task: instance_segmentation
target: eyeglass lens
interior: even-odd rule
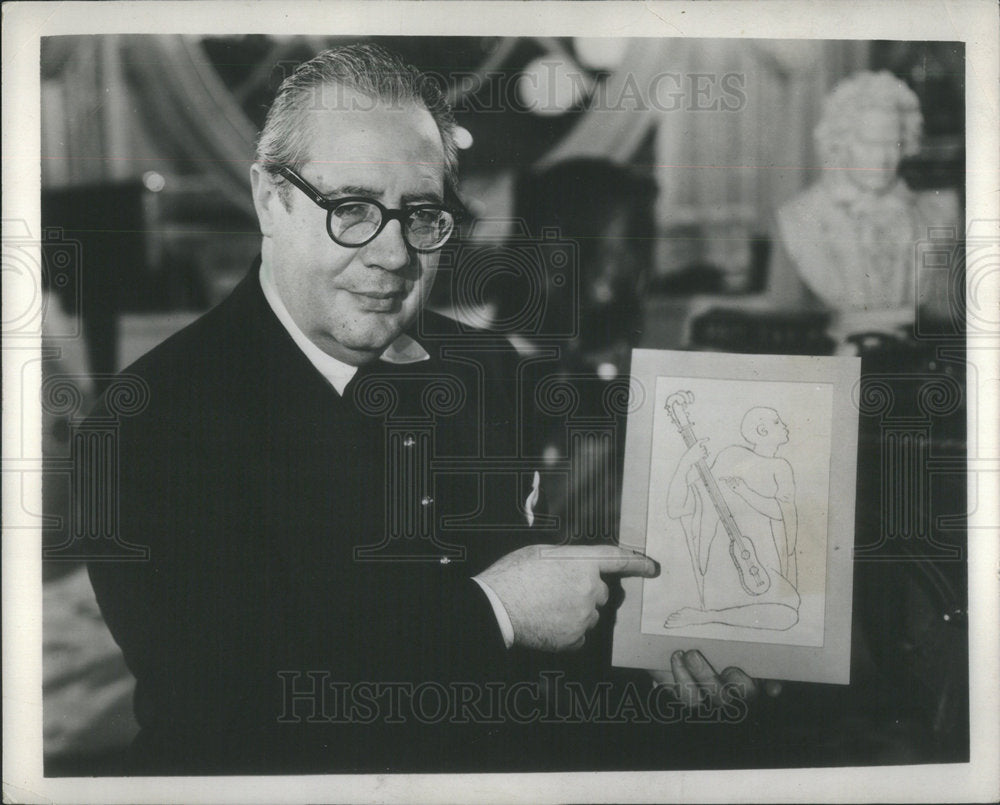
[[[382,212],[377,205],[360,201],[350,201],[335,207],[330,213],[330,234],[339,242],[345,245],[361,245],[373,238],[382,225]],[[413,209],[404,219],[404,233],[409,244],[418,249],[432,249],[442,244],[451,233],[454,222],[453,217],[445,210],[434,208]]]

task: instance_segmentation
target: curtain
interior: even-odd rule
[[[604,158],[621,164],[632,159],[649,131],[657,122],[648,99],[648,88],[654,84],[654,78],[662,69],[665,49],[684,48],[685,40],[672,40],[650,39],[632,39],[622,63],[606,80],[604,88],[591,101],[592,107],[570,133],[549,152],[539,160],[536,167],[543,168],[562,161],[575,158]]]
[[[124,66],[132,96],[138,103],[155,147],[175,160],[175,169],[180,172],[201,174],[211,179],[213,186],[234,206],[253,216],[248,170],[253,158],[255,131],[247,117],[214,71],[199,47],[197,38],[188,36],[126,36],[123,49]]]
[[[713,39],[687,41],[682,65],[686,76],[706,75],[701,84],[743,87],[741,91],[720,94],[723,102],[743,96],[736,109],[701,110],[693,107],[659,115],[656,137],[656,177],[659,188],[656,216],[661,234],[658,267],[664,274],[693,262],[709,262],[721,265],[746,263],[749,237],[770,231],[774,210],[813,180],[817,166],[812,137],[825,94],[845,75],[868,66],[868,42]],[[671,237],[677,233],[689,233],[691,237]]]
[[[42,58],[42,186],[53,188],[133,179],[152,169],[167,176],[188,175],[203,177],[230,204],[253,217],[248,174],[257,132],[199,47],[198,37],[133,35],[56,37],[44,39]]]
[[[101,182],[120,178],[126,155],[112,148],[112,130],[124,128],[123,120],[112,117],[121,113],[120,101],[123,90],[115,58],[115,37],[63,36],[43,38],[41,56],[41,171],[43,186],[48,188]]]
[[[689,76],[706,75],[702,83],[742,86],[743,101],[736,110],[711,110],[687,109],[662,115],[657,129],[657,175],[661,191],[659,219],[663,225],[735,217],[763,226],[772,209],[812,181],[815,162],[812,137],[824,96],[841,77],[868,65],[868,43],[851,41],[715,40],[688,40],[684,69]],[[737,94],[722,91],[722,99],[736,100]]]

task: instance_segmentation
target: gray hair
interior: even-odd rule
[[[864,111],[879,109],[897,114],[901,122],[903,156],[913,156],[919,151],[923,122],[918,97],[904,82],[888,71],[875,72],[862,71],[852,75],[839,83],[824,101],[821,119],[814,132],[820,156],[824,164],[832,163],[844,143],[855,136],[860,115]]]
[[[280,85],[257,141],[256,160],[272,177],[284,182],[279,172],[283,166],[298,170],[308,158],[309,128],[305,123],[306,112],[316,107],[318,93],[330,87],[352,90],[372,100],[395,106],[410,103],[425,107],[436,123],[444,149],[444,169],[446,190],[455,193],[457,189],[457,152],[454,116],[445,95],[432,79],[380,46],[368,43],[361,43],[330,49],[301,64]]]

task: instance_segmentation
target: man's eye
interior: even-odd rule
[[[334,209],[333,214],[346,223],[363,221],[372,216],[373,206],[358,201],[358,203],[348,203],[340,205]]]
[[[431,208],[414,210],[410,214],[410,219],[414,226],[425,227],[436,226],[442,214],[440,210]]]

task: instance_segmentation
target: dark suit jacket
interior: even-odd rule
[[[531,478],[530,463],[518,462],[518,424],[512,401],[516,368],[505,342],[480,335],[462,338],[455,324],[427,312],[414,332],[432,359],[412,365],[375,364],[362,369],[341,398],[307,360],[278,321],[263,296],[255,268],[222,304],[126,369],[148,386],[149,406],[119,423],[118,446],[120,475],[118,538],[149,549],[148,561],[92,561],[89,570],[103,613],[137,680],[135,710],[142,729],[135,754],[141,765],[164,770],[389,768],[420,751],[407,727],[326,724],[337,702],[293,695],[324,684],[482,682],[516,677],[520,653],[506,651],[490,602],[471,577],[520,544],[546,540],[544,532],[529,532],[521,507]]]

